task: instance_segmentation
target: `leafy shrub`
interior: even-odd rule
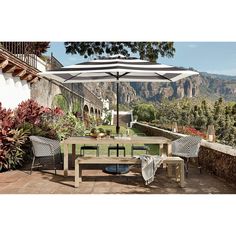
[[[31,149],[31,144],[28,138],[31,135],[38,135],[54,139],[57,138],[57,133],[52,127],[52,123],[57,121],[58,117],[60,117],[64,114],[61,109],[57,108],[53,109],[45,108],[41,106],[33,100],[30,99],[26,101],[19,104],[17,108],[14,112],[12,110],[3,108],[0,102],[0,171],[15,168],[23,162],[28,156],[32,156]]]
[[[98,118],[97,116],[96,121],[97,126],[101,125],[103,122],[101,118],[99,116]]]
[[[5,136],[2,136],[3,150],[4,155],[2,155],[2,158],[0,162],[0,170],[5,169],[15,169],[19,164],[20,166],[23,160],[23,157],[25,153],[24,149],[22,148],[26,141],[29,135],[29,131],[22,129],[11,129]]]
[[[6,110],[8,109],[3,108],[1,102],[0,103],[0,128],[5,130],[12,129],[10,128],[14,127],[15,123],[14,114],[12,110],[10,109]]]
[[[41,116],[45,111],[44,107],[39,105],[37,102],[31,99],[29,99],[29,100],[21,102],[18,106],[15,112],[15,115],[16,125],[19,125],[25,122],[28,122],[32,124],[37,125],[40,123],[40,118]]]
[[[76,100],[76,101],[73,102],[72,109],[73,114],[75,114],[79,112],[81,112],[81,106],[80,102]]]
[[[15,128],[15,124],[16,124],[13,111],[9,109],[7,110],[3,108],[2,107],[1,102],[0,105],[0,171],[2,170],[6,170],[12,168],[16,168],[21,162],[23,158],[24,153],[25,153],[23,149],[21,148],[22,146],[25,142],[26,141],[29,134],[29,130],[25,129],[26,130],[22,129]]]
[[[66,114],[69,110],[69,106],[68,102],[65,97],[61,94],[56,95],[53,99],[52,106],[53,107],[55,108],[58,107],[64,111]]]
[[[144,121],[149,122],[155,119],[155,112],[156,114],[155,108],[153,104],[139,104],[135,106],[133,112],[134,116],[138,116],[138,120],[140,121]]]
[[[53,123],[51,127],[56,133],[59,140],[62,140],[70,136],[79,136],[84,134],[85,128],[84,123],[79,119],[71,113],[68,114],[63,116],[62,116],[56,121],[58,122]]]
[[[106,125],[110,125],[111,124],[112,116],[111,112],[107,110],[105,110],[105,118],[103,120],[102,124]]]

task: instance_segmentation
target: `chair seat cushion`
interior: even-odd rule
[[[116,151],[117,147],[118,146],[109,146],[108,149],[115,149]],[[125,150],[125,147],[123,146],[119,146],[118,149],[121,150]]]
[[[97,150],[98,148],[98,146],[82,146],[81,149],[93,150]]]
[[[146,146],[132,146],[132,149],[135,150],[146,150],[149,148]]]

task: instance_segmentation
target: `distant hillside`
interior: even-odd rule
[[[140,99],[148,101],[160,101],[163,97],[167,97],[169,99],[176,99],[186,97],[206,97],[210,99],[214,100],[221,97],[228,101],[236,101],[236,76],[220,75],[207,73],[205,72],[200,72],[199,76],[193,76],[179,81],[174,83],[149,83],[141,82],[121,83],[120,88],[120,104],[128,104],[133,101]],[[108,98],[112,104],[116,104],[116,88],[115,84],[109,83],[100,83],[96,84],[92,83],[86,84],[96,95],[104,98]]]
[[[204,72],[200,72],[201,75],[206,77],[208,76],[212,78],[226,80],[236,80],[236,76],[225,75],[221,74],[215,74]]]

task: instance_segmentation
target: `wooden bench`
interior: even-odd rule
[[[82,169],[79,165],[88,164],[94,164],[98,165],[111,164],[118,164],[137,165],[141,165],[141,160],[139,159],[127,157],[118,157],[120,158],[114,157],[82,157],[80,156],[75,159],[75,188],[79,188],[79,183],[82,182]],[[173,177],[173,172],[176,179],[180,184],[181,187],[184,187],[184,160],[178,157],[167,157],[167,158],[163,160],[163,165],[167,165],[167,169],[168,177]]]

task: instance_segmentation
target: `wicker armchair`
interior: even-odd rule
[[[50,156],[52,157],[54,166],[55,173],[56,175],[56,156],[59,155],[60,155],[61,158],[60,143],[58,140],[54,140],[47,138],[39,136],[30,136],[29,139],[30,139],[32,143],[32,147],[33,153],[34,154],[31,167],[30,174],[32,173],[32,169],[36,166],[34,166],[35,162],[35,159],[38,158]]]
[[[201,142],[201,138],[196,136],[185,136],[187,137],[183,137],[172,142],[172,155],[174,156],[178,156],[184,159],[185,163],[185,173],[187,177],[188,175],[188,166],[190,158],[198,158],[198,167],[201,174],[201,167],[199,161],[199,157],[198,155]]]

